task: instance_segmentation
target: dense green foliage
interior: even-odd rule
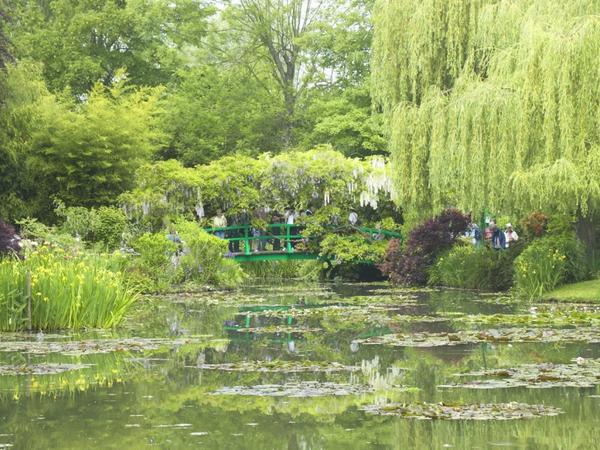
[[[29,316],[28,301],[31,305],[31,326],[34,330],[94,328],[109,328],[119,324],[129,307],[137,299],[137,294],[128,287],[118,260],[104,255],[72,254],[48,247],[43,247],[22,259],[6,258],[0,261],[0,331],[22,330],[29,327]],[[28,291],[27,274],[30,274],[30,291]]]
[[[0,216],[40,239],[64,246],[113,250],[129,246],[143,250],[130,270],[153,290],[181,283],[236,284],[242,273],[223,256],[228,250],[224,243],[197,232],[221,208],[230,224],[251,223],[256,231],[291,207],[310,241],[300,243],[342,268],[381,261],[384,241],[346,229],[349,209],[356,208],[361,224],[389,228],[403,222],[406,230],[448,207],[471,211],[473,220],[485,211],[504,216],[530,215],[522,230],[533,242],[545,229],[544,214],[577,218],[576,230],[591,261],[597,244],[599,188],[595,176],[600,164],[598,57],[600,37],[599,6],[595,0],[513,0],[462,0],[448,3],[438,0],[243,0],[225,3],[215,0],[22,0],[0,5]],[[402,282],[424,284],[438,253],[449,249],[458,230],[447,239],[443,226],[428,237],[414,229],[405,247],[395,242],[388,251],[387,272]],[[505,257],[455,248],[446,256],[474,270],[468,275],[450,274],[451,263],[435,265],[431,280],[493,289],[510,284]],[[176,249],[165,239],[168,227],[181,227],[186,245]],[[381,155],[389,147],[390,165]]]
[[[514,1],[476,0],[446,1],[379,0],[376,7],[373,70],[373,92],[388,116],[391,138],[390,148],[394,163],[399,203],[420,216],[452,204],[469,211],[481,211],[486,207],[494,211],[526,213],[534,209],[592,217],[598,209],[600,191],[596,175],[600,158],[600,138],[597,113],[600,105],[600,86],[598,82],[600,41],[600,3],[588,0],[520,0]]]
[[[8,10],[6,4],[6,0],[0,0],[0,69],[4,68],[7,62],[11,61],[12,57],[10,49],[11,45],[9,41],[8,37],[6,33],[6,24],[9,19]]]
[[[435,286],[446,286],[497,292],[509,290],[513,285],[513,262],[523,249],[521,243],[502,251],[495,250],[485,246],[478,247],[469,243],[455,245],[452,249],[442,254],[431,268],[428,277],[428,283]]]
[[[177,268],[172,261],[173,256],[177,250],[177,246],[174,242],[170,241],[164,233],[144,233],[131,242],[131,247],[139,255],[132,260],[128,273],[132,281],[136,285],[143,291],[152,292],[163,291],[167,290],[178,276],[178,272]]]
[[[428,284],[432,285],[495,291],[505,291],[511,289],[518,298],[530,300],[538,300],[560,285],[582,280],[591,275],[593,270],[585,256],[585,249],[581,241],[577,238],[573,221],[561,215],[549,218],[536,212],[520,221],[522,225],[518,228],[521,238],[516,242],[511,242],[506,249],[494,249],[485,240],[474,246],[470,237],[459,241],[449,250],[439,255],[427,275]]]
[[[42,3],[26,0],[15,3],[10,12],[14,20],[2,23],[2,31],[12,40],[16,63],[0,72],[0,217],[13,221],[29,216],[54,223],[54,200],[60,200],[68,207],[114,205],[120,194],[134,187],[132,175],[140,165],[175,159],[187,168],[199,164],[210,166],[211,161],[235,154],[230,164],[240,163],[239,154],[255,158],[268,151],[272,155],[291,148],[301,151],[327,144],[346,155],[360,157],[382,153],[385,146],[379,114],[372,115],[369,91],[369,59],[372,30],[370,22],[371,0],[330,0],[315,3],[304,0],[248,1],[219,5],[214,2],[147,0],[108,1],[49,0]],[[294,23],[282,19],[289,16],[299,19]],[[5,39],[0,48],[8,48]]]
[[[178,67],[186,62],[182,48],[188,45],[199,45],[206,33],[207,19],[215,9],[193,0],[158,1],[146,0],[115,1],[111,0],[48,0],[41,2],[34,0],[22,0],[15,2],[13,36],[19,58],[43,62],[44,76],[52,91],[61,91],[67,87],[75,95],[85,94],[99,81],[109,86],[120,69],[127,68],[136,85],[144,86],[164,84],[170,81]]]
[[[5,110],[0,111],[0,150],[3,154],[0,164],[1,203],[0,214],[5,217],[18,218],[29,216],[52,219],[53,200],[60,200],[68,206],[98,206],[114,204],[118,195],[133,186],[132,172],[145,160],[151,156],[161,136],[155,125],[157,90],[129,88],[123,75],[108,88],[97,84],[83,104],[49,93],[44,84],[37,77],[36,67],[21,65],[7,70],[8,93]]]
[[[238,264],[231,259],[222,257],[228,250],[227,242],[204,231],[196,222],[186,221],[178,221],[175,226],[184,244],[184,249],[180,258],[179,263],[182,273],[184,282],[191,282],[216,285],[218,286],[233,287],[239,284],[244,278],[243,272]]]
[[[97,209],[92,208],[76,207],[65,208],[61,205],[55,210],[56,215],[64,219],[60,228],[61,231],[67,234],[81,238],[85,242],[92,244],[98,243],[110,250],[117,249],[121,243],[125,232],[128,225],[126,217],[122,210],[114,207],[101,207]]]
[[[197,223],[180,220],[172,226],[178,231],[182,243],[178,244],[169,240],[164,232],[154,233],[144,233],[131,243],[133,249],[138,255],[130,260],[127,270],[139,286],[146,291],[164,291],[176,286],[187,285],[203,286],[210,285],[224,287],[234,287],[244,280],[244,274],[239,265],[232,260],[224,257],[227,252],[227,242],[205,232]]]
[[[583,245],[572,232],[555,235],[550,234],[535,241],[529,246],[524,251],[515,261],[515,288],[519,296],[529,299],[538,299],[545,293],[550,291],[562,284],[582,280],[587,276],[586,270]]]
[[[217,1],[175,0],[78,1],[72,0],[21,1],[11,7],[12,22],[2,21],[2,32],[13,40],[16,61],[33,75],[26,81],[40,84],[65,101],[65,109],[71,109],[70,101],[82,106],[99,84],[108,89],[126,73],[132,88],[162,87],[163,93],[153,112],[162,112],[159,122],[165,138],[152,146],[161,159],[177,158],[187,166],[204,163],[234,152],[252,155],[292,148],[306,149],[319,144],[331,144],[346,154],[360,156],[383,152],[385,146],[378,116],[372,118],[369,90],[369,60],[372,31],[370,20],[372,0],[330,0],[319,2],[303,0],[247,0],[222,4]],[[0,47],[8,62],[8,43],[4,38]],[[40,95],[30,92],[29,100],[35,101]],[[80,118],[85,126],[89,118],[84,114]],[[147,121],[140,116],[139,123]]]

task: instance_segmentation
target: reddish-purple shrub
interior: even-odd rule
[[[389,277],[391,281],[398,284],[415,285],[424,285],[427,281],[427,270],[434,262],[439,253],[451,247],[460,235],[467,230],[471,221],[470,217],[455,209],[447,209],[437,216],[423,223],[411,231],[403,249],[398,240],[392,240],[388,246],[384,262],[380,267],[381,271]]]
[[[524,238],[525,236],[528,240],[532,240],[543,235],[547,229],[548,223],[548,217],[544,214],[540,212],[533,212],[528,216],[521,221],[521,225],[523,230]]]
[[[19,240],[16,236],[15,228],[10,225],[5,223],[0,218],[0,255],[10,253],[17,253],[20,251]]]

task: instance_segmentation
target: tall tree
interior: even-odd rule
[[[293,143],[294,120],[297,102],[311,78],[312,70],[305,62],[301,39],[320,18],[326,9],[324,0],[241,0],[232,10],[231,20],[232,26],[244,34],[248,46],[254,49],[254,55],[267,64],[278,86],[284,104],[283,147],[290,148]]]
[[[108,86],[119,69],[126,68],[133,83],[139,85],[155,85],[168,83],[177,69],[187,58],[185,51],[188,47],[200,45],[206,33],[207,19],[215,10],[203,0],[21,0],[14,9],[15,18],[13,27],[14,43],[18,57],[27,57],[44,64],[44,74],[51,91],[59,91],[68,86],[76,96],[88,92],[98,80]]]
[[[600,2],[592,0],[516,0],[509,2],[490,0],[377,0],[373,65],[373,91],[379,104],[386,111],[391,133],[390,149],[395,167],[398,202],[416,214],[425,214],[451,204],[475,212],[487,207],[495,211],[519,213],[534,209],[575,215],[592,226],[600,211],[600,185],[597,174],[600,169],[600,57]]]
[[[59,199],[70,206],[99,206],[114,203],[118,195],[131,187],[133,182],[131,175],[141,163],[150,159],[163,135],[156,128],[157,98],[160,92],[149,88],[134,90],[128,88],[124,74],[117,72],[115,81],[107,88],[98,82],[90,92],[83,104],[73,104],[66,100],[43,104],[41,110],[41,121],[44,126],[33,134],[29,165],[42,179],[50,197]]]
[[[234,153],[243,153],[249,155],[256,155],[262,152],[278,152],[281,148],[281,130],[280,103],[265,85],[242,66],[229,67],[224,64],[211,64],[188,68],[180,71],[178,84],[164,101],[166,111],[162,120],[163,126],[168,137],[160,154],[163,159],[176,158],[188,166],[207,163],[224,155]]]
[[[386,149],[386,141],[383,133],[381,114],[373,113],[369,89],[370,71],[370,60],[373,29],[371,18],[373,0],[330,0],[329,4],[333,12],[328,14],[315,24],[310,32],[301,39],[314,71],[313,82],[304,99],[303,126],[306,130],[303,134],[302,144],[309,148],[317,144],[328,143],[348,156],[359,157],[384,153]]]

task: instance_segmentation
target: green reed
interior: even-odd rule
[[[30,327],[34,330],[97,328],[112,328],[121,321],[130,305],[137,299],[137,293],[129,288],[116,260],[107,255],[72,254],[59,249],[42,248],[30,254],[26,259],[6,258],[0,262],[0,331],[12,331],[25,330]]]

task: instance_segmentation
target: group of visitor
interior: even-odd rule
[[[212,226],[216,229],[213,234],[221,239],[230,238],[229,249],[230,253],[239,253],[241,248],[240,243],[245,240],[242,238],[253,237],[249,242],[250,250],[256,252],[265,251],[268,243],[274,251],[285,250],[281,237],[289,235],[288,245],[294,248],[303,240],[299,235],[299,229],[296,222],[304,222],[306,218],[313,215],[312,209],[308,208],[302,212],[290,207],[285,208],[283,214],[276,210],[271,210],[267,207],[257,208],[251,215],[245,208],[238,214],[230,215],[229,221],[221,209],[217,209],[216,214],[212,219]],[[350,209],[348,220],[349,226],[357,226],[359,219],[355,209]],[[246,236],[240,226],[249,226],[250,236]],[[339,220],[334,220],[335,224],[339,224]],[[267,227],[269,223],[274,224]]]
[[[504,232],[499,228],[494,220],[490,220],[482,235],[480,228],[477,224],[472,223],[468,232],[467,231],[467,236],[474,245],[479,245],[483,242],[491,248],[497,250],[501,250],[509,248],[511,244],[515,243],[519,238],[511,223],[507,223]]]

